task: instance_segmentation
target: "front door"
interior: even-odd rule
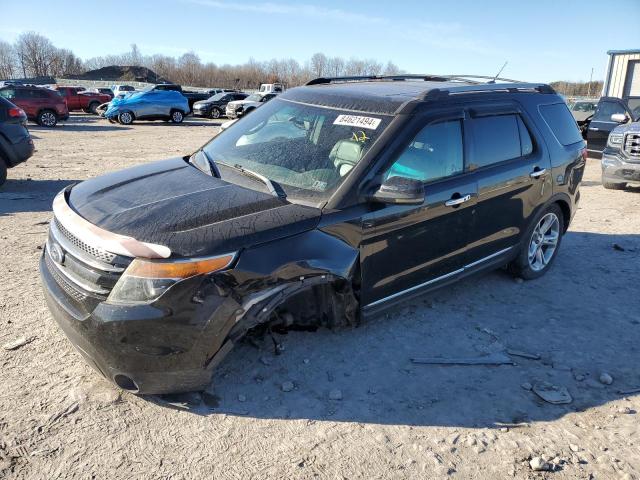
[[[630,115],[625,106],[619,99],[611,98],[602,98],[599,102],[593,117],[589,125],[587,132],[587,148],[590,153],[601,154],[606,145],[608,137],[612,130],[619,124],[611,119],[612,114],[625,114]]]
[[[363,218],[364,239],[361,246],[361,255],[363,286],[361,294],[362,305],[368,310],[429,287],[454,276],[459,273],[464,263],[464,255],[467,243],[467,228],[472,222],[472,211],[476,201],[476,185],[471,174],[465,172],[462,112],[451,112],[436,117],[416,119],[416,134],[409,143],[393,160],[383,173],[383,179],[393,176],[401,176],[423,181],[425,190],[425,201],[419,205],[385,205]]]

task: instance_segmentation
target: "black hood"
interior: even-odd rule
[[[130,236],[139,240],[168,246],[177,256],[195,256],[222,253],[296,234],[314,228],[319,223],[320,209],[290,203],[266,193],[242,187],[205,174],[188,164],[181,157],[131,168],[83,182],[71,188],[69,204],[76,212],[90,222],[112,232]]]

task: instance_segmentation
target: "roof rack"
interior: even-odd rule
[[[402,74],[398,75],[380,75],[358,76],[326,77],[321,77],[311,80],[305,84],[308,86],[334,83],[364,81],[393,81],[420,80],[434,82],[462,82],[477,85],[492,84],[498,81],[512,83],[524,83],[517,80],[495,77],[475,75],[445,75],[423,74]]]

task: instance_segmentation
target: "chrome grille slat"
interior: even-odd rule
[[[625,136],[624,149],[625,153],[631,157],[640,158],[640,133],[627,133]]]
[[[81,304],[87,299],[87,295],[78,290],[67,280],[60,273],[48,254],[49,253],[45,253],[45,261],[49,272],[58,284],[72,299]]]

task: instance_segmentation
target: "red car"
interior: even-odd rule
[[[50,89],[31,86],[10,85],[0,89],[0,95],[24,110],[29,120],[34,121],[40,125],[46,127],[54,127],[59,120],[66,120],[69,116],[69,112],[65,100],[56,92]]]
[[[54,88],[66,101],[69,112],[70,111],[82,110],[86,113],[98,114],[96,110],[99,105],[111,101],[111,97],[108,95],[95,92],[90,92],[82,89],[82,87],[65,87],[59,86]]]

